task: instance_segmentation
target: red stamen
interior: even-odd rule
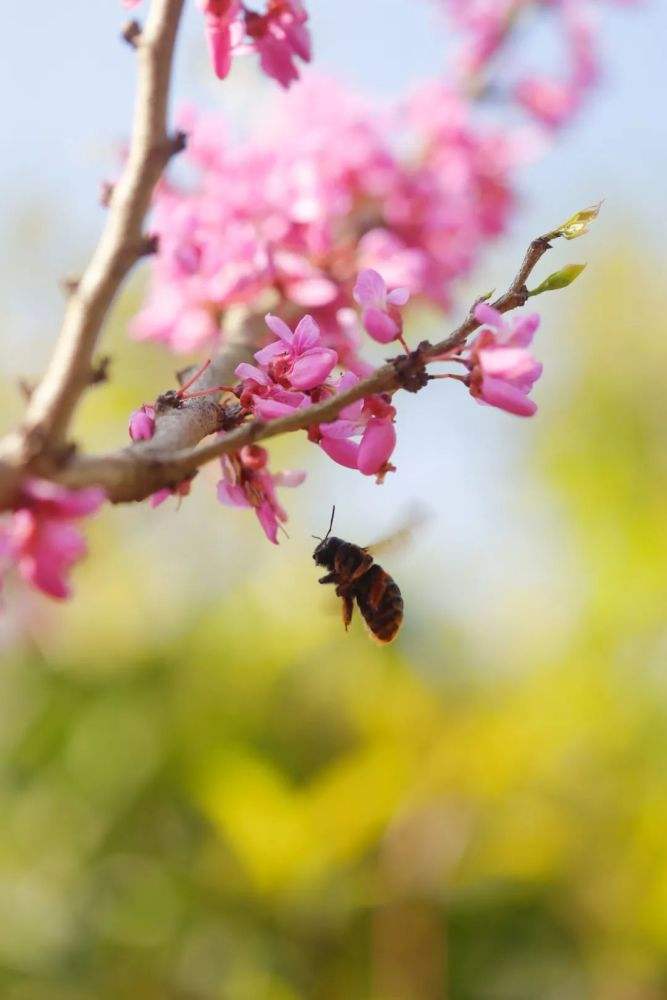
[[[184,400],[189,400],[205,396],[209,394],[222,392],[225,391],[231,393],[235,392],[232,386],[221,385],[219,386],[214,386],[207,389],[195,391],[195,392],[187,394],[179,393],[180,398]]]
[[[211,359],[209,358],[191,377],[187,382],[182,385],[177,394],[178,396],[182,398],[189,387],[207,370],[211,363]]]

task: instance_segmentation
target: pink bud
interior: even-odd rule
[[[155,432],[155,410],[153,406],[149,404],[145,404],[138,409],[134,411],[131,415],[128,429],[130,438],[134,441],[148,440],[152,438]]]

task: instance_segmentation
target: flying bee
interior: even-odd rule
[[[355,600],[373,638],[383,645],[392,642],[402,625],[404,604],[399,587],[384,569],[375,562],[370,547],[364,548],[331,535],[335,511],[334,506],[327,535],[320,540],[313,553],[313,558],[317,565],[325,567],[329,572],[318,581],[322,584],[335,584],[335,592],[342,600],[343,621],[347,632],[352,619]]]

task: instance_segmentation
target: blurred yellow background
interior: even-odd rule
[[[217,508],[206,472],[180,510],[115,509],[98,518],[90,534],[93,557],[76,573],[76,599],[63,608],[11,587],[5,597],[4,652],[0,681],[0,994],[10,1000],[121,998],[457,1000],[650,1000],[667,995],[667,687],[665,680],[667,569],[667,433],[665,297],[626,254],[600,260],[573,306],[559,297],[558,349],[567,362],[544,379],[551,385],[515,474],[532,505],[556,508],[558,557],[528,590],[511,584],[517,569],[509,541],[495,541],[505,559],[505,588],[456,614],[438,580],[452,572],[438,524],[447,517],[447,501],[437,506],[432,534],[405,555],[386,557],[406,593],[407,625],[393,648],[375,648],[357,622],[347,637],[317,577],[306,532],[327,521],[318,484],[308,514],[290,497],[292,539],[276,550],[264,541],[251,517]],[[127,301],[117,310],[116,378],[88,400],[81,427],[92,442],[118,433],[148,368],[158,387],[169,380],[169,365],[155,372],[156,351],[121,339]],[[497,532],[492,514],[478,526],[483,549]],[[282,460],[307,451],[288,443]],[[517,424],[500,417],[508,439]],[[484,578],[483,561],[470,571]]]

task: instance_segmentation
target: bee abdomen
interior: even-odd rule
[[[357,589],[357,599],[360,610],[372,635],[381,643],[389,643],[395,638],[402,624],[404,604],[399,587],[391,577],[376,564],[363,580],[364,585]]]

